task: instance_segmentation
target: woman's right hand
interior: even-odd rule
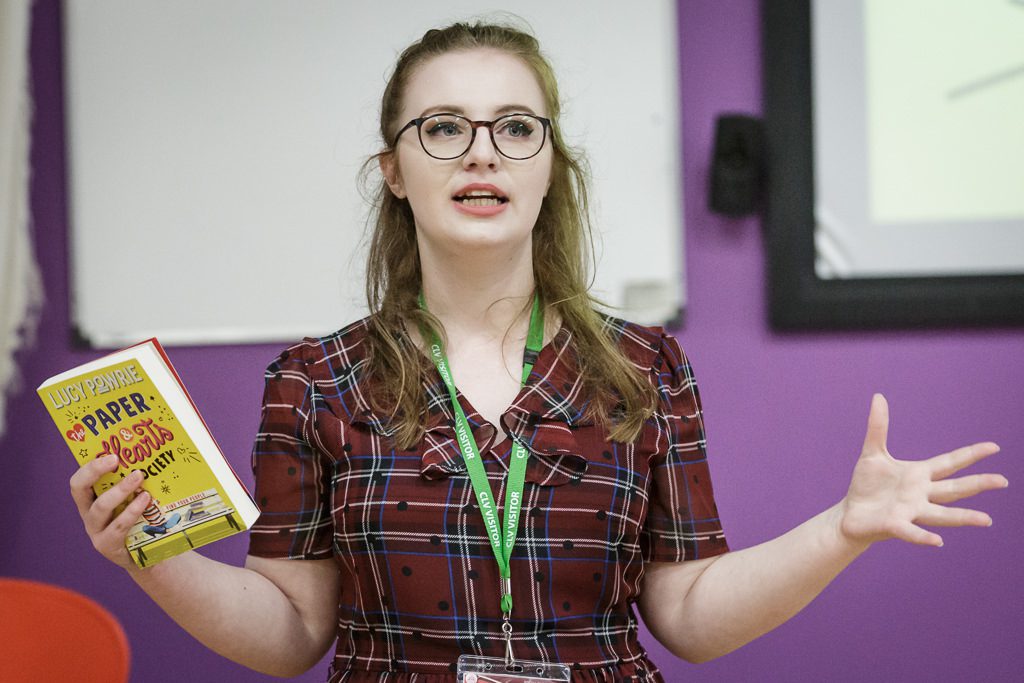
[[[109,454],[83,465],[70,479],[70,489],[87,533],[97,551],[113,563],[127,570],[135,567],[125,545],[125,540],[129,530],[139,519],[151,498],[147,492],[141,491],[118,516],[113,516],[114,510],[131,496],[133,492],[138,491],[144,478],[141,472],[133,471],[121,481],[97,497],[92,488],[102,475],[115,471],[118,461],[116,454]]]

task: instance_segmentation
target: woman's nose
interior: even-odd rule
[[[475,130],[475,136],[468,151],[464,156],[464,166],[470,167],[484,165],[482,166],[495,167],[500,163],[500,156],[493,142],[490,129],[482,125]]]

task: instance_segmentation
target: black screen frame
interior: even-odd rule
[[[1024,326],[1024,275],[988,275],[823,279],[816,276],[814,243],[815,219],[811,0],[765,0],[762,4],[764,66],[765,194],[764,216],[767,246],[770,323],[777,330],[913,328]]]

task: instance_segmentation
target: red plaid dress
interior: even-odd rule
[[[251,533],[251,554],[271,558],[334,559],[342,576],[337,645],[329,681],[450,683],[459,654],[503,656],[498,571],[456,439],[449,395],[435,370],[423,387],[430,407],[423,442],[408,450],[396,449],[385,417],[371,410],[362,373],[365,362],[365,319],[325,338],[305,340],[283,352],[267,369],[262,421],[253,452],[257,500],[263,513]],[[645,561],[686,561],[727,552],[711,488],[699,396],[690,365],[675,339],[659,330],[608,318],[608,329],[634,364],[648,375],[660,394],[659,408],[633,444],[612,443],[603,429],[588,419],[571,332],[563,327],[543,349],[525,386],[501,419],[506,432],[529,449],[522,518],[511,561],[515,657],[570,664],[574,681],[662,681],[637,639],[637,620],[632,605],[638,595]],[[495,496],[503,502],[511,441],[494,444],[495,431],[460,394],[459,398],[477,440]]]

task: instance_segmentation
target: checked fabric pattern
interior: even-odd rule
[[[366,320],[324,338],[307,339],[283,352],[267,369],[262,421],[253,452],[257,500],[263,513],[250,534],[250,553],[270,558],[334,559],[342,576],[337,645],[330,680],[440,683],[454,680],[454,663],[460,654],[503,656],[498,571],[455,438],[454,422],[446,388],[434,369],[423,389],[429,398],[429,415],[422,443],[409,450],[396,450],[385,417],[371,410],[364,379]],[[634,364],[650,375],[661,396],[660,407],[633,444],[611,443],[600,426],[586,419],[571,332],[564,328],[544,347],[524,388],[501,418],[505,431],[529,449],[522,519],[511,562],[515,653],[518,658],[570,663],[577,681],[662,681],[639,642],[632,603],[639,593],[644,561],[681,561],[712,556],[728,551],[712,494],[698,390],[689,364],[675,339],[661,331],[607,318],[608,329]],[[503,502],[511,441],[493,445],[496,432],[460,394],[459,398],[477,439],[495,497]]]

